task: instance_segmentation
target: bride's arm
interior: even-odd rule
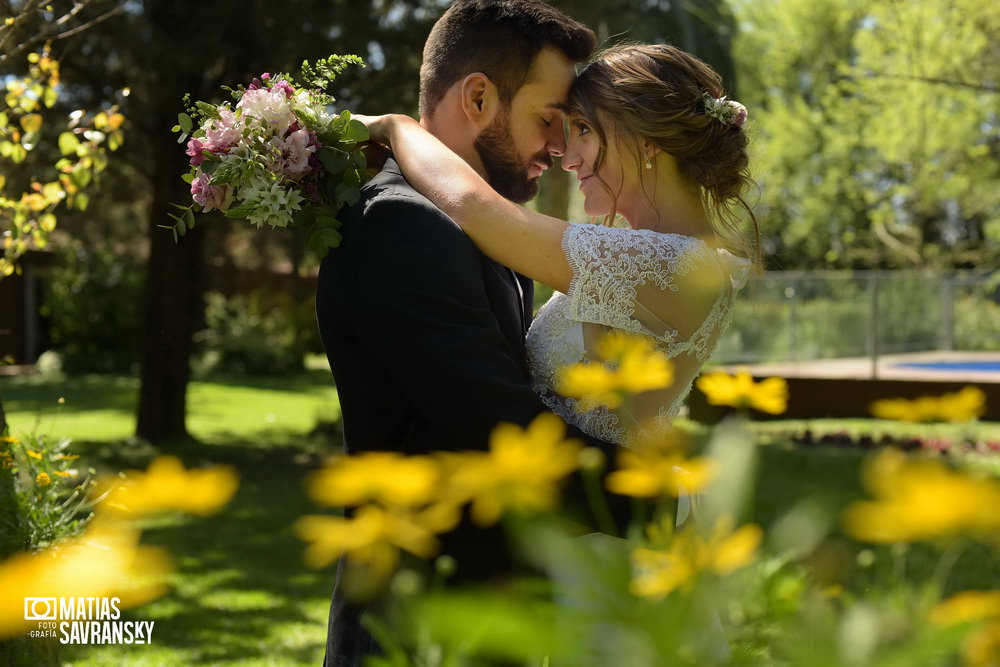
[[[472,167],[409,116],[392,115],[374,117],[356,116],[367,124],[373,138],[389,144],[408,182],[458,223],[484,254],[524,275],[562,292],[567,291],[572,278],[572,270],[562,248],[562,237],[568,223],[515,204],[499,195]]]

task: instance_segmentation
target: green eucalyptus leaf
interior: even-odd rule
[[[350,161],[349,155],[344,151],[328,146],[326,146],[318,152],[318,157],[326,170],[330,173],[335,175],[338,174],[346,168]]]

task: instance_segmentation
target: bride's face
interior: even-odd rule
[[[566,151],[561,163],[565,169],[576,172],[580,190],[584,197],[584,210],[590,217],[601,217],[615,212],[628,218],[631,203],[637,194],[643,192],[640,165],[622,141],[614,137],[604,142],[588,120],[575,115],[568,118],[568,137]]]

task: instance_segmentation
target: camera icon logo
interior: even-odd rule
[[[34,621],[57,620],[57,602],[55,597],[26,597],[24,600],[24,620]]]

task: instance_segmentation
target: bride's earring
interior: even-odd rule
[[[644,165],[645,169],[649,170],[652,169],[652,160],[651,156],[647,156],[647,158]]]

